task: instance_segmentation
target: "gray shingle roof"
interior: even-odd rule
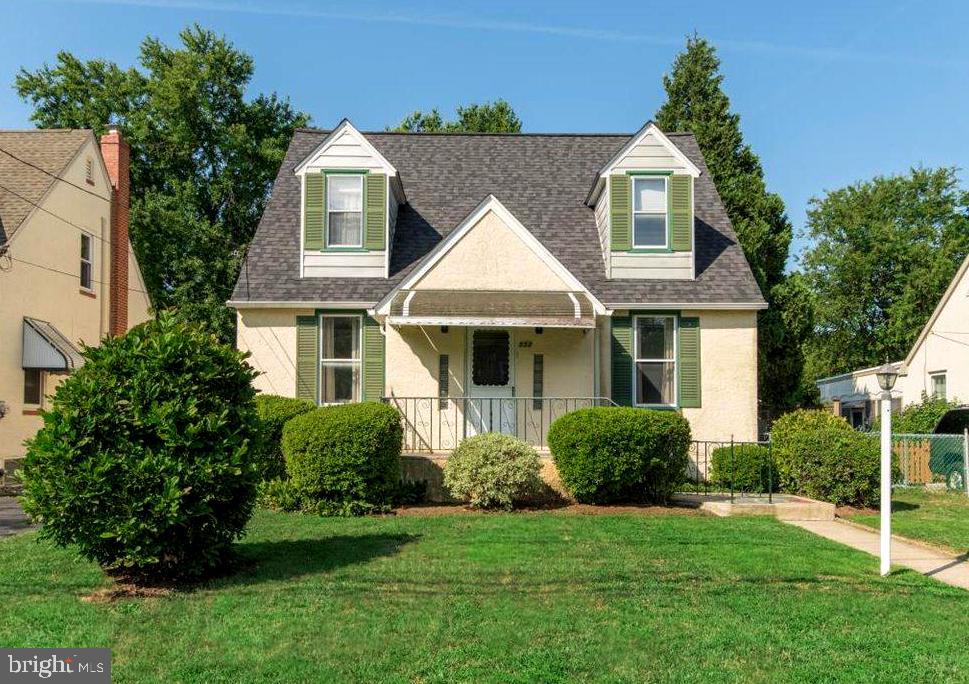
[[[520,134],[513,135],[364,133],[369,141],[398,170],[409,202],[400,208],[392,254],[390,278],[299,278],[300,230],[300,185],[292,170],[321,143],[328,131],[299,129],[294,136],[276,180],[272,197],[263,215],[232,297],[233,301],[355,301],[375,303],[392,290],[439,241],[453,229],[489,194],[493,194],[603,303],[763,304],[763,300],[692,134],[669,134],[669,138],[703,171],[695,185],[696,279],[692,281],[607,279],[593,212],[584,202],[599,170],[630,139],[630,135]]]
[[[33,130],[0,130],[0,148],[25,161],[20,161],[0,151],[0,190],[0,245],[12,238],[24,220],[43,197],[55,179],[49,174],[61,175],[80,148],[93,134],[88,129],[37,129]],[[40,167],[43,171],[33,168],[30,164]]]

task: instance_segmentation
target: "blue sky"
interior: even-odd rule
[[[254,92],[275,90],[312,115],[315,125],[331,126],[345,115],[363,129],[382,129],[416,108],[438,107],[447,114],[458,104],[502,97],[512,102],[529,132],[613,132],[637,130],[665,100],[661,80],[688,34],[697,31],[720,48],[726,89],[741,116],[745,137],[764,162],[769,188],[782,195],[796,230],[803,226],[808,200],[830,189],[879,174],[902,172],[913,166],[964,165],[969,156],[969,47],[964,34],[969,21],[969,2],[867,2],[597,2],[566,0],[551,2],[332,2],[301,0],[0,0],[4,26],[0,63],[0,127],[29,127],[29,110],[11,89],[18,68],[35,69],[63,49],[85,58],[101,57],[126,65],[135,64],[140,39],[149,34],[173,43],[180,28],[194,21],[222,33],[255,58]]]

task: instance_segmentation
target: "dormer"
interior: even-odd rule
[[[301,195],[301,252],[300,275],[305,278],[326,277],[386,278],[389,273],[390,249],[393,239],[398,208],[405,200],[397,169],[345,118],[294,170],[300,179]]]
[[[588,202],[594,208],[607,277],[612,278],[692,280],[695,276],[693,185],[701,170],[654,124],[650,121],[601,169]]]

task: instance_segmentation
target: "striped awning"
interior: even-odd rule
[[[25,317],[23,321],[23,342],[22,369],[35,369],[53,371],[69,371],[80,367],[84,362],[80,352],[69,339],[50,323],[36,319]]]
[[[595,325],[594,305],[583,292],[551,291],[491,291],[469,290],[402,290],[392,299],[388,321],[392,325],[433,325],[531,327],[568,327],[591,328]]]

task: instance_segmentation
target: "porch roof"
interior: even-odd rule
[[[592,328],[595,324],[593,304],[584,293],[563,291],[487,291],[465,290],[400,290],[391,302],[388,320],[391,325],[496,325],[512,327],[547,327]]]

